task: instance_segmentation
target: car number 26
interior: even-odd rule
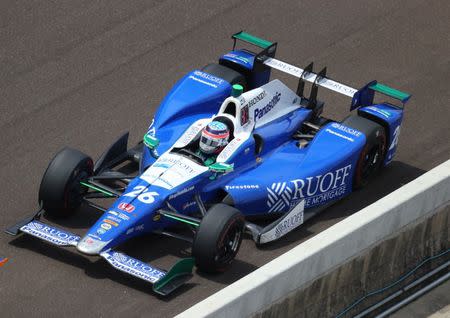
[[[133,190],[125,194],[124,195],[124,196],[131,197],[137,197],[138,200],[144,203],[149,204],[154,202],[155,201],[155,197],[159,195],[157,192],[148,192],[148,189],[144,186],[137,186],[133,188]]]

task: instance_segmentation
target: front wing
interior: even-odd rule
[[[179,261],[168,271],[162,270],[120,252],[109,249],[101,253],[100,256],[116,269],[136,277],[153,284],[153,291],[164,296],[169,294],[192,277],[192,271],[194,264],[194,258],[186,258]],[[82,237],[66,231],[41,222],[37,220],[33,220],[20,226],[19,231],[38,238],[60,247],[69,246],[77,246]],[[13,234],[13,231],[6,230],[8,234]]]

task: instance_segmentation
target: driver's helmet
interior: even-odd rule
[[[199,143],[200,149],[203,153],[208,154],[217,154],[228,144],[229,132],[227,125],[221,122],[217,121],[212,121],[203,129]]]

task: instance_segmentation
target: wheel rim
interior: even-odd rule
[[[73,172],[68,183],[65,193],[65,202],[66,208],[75,208],[79,205],[82,200],[83,195],[88,191],[80,186],[80,182],[88,177],[92,174],[92,167],[93,165],[91,160],[81,163],[77,167]]]
[[[219,242],[218,251],[215,257],[215,261],[219,263],[226,264],[232,261],[237,253],[240,244],[242,233],[240,226],[238,224],[234,224],[227,232],[223,239]]]
[[[381,146],[379,145],[375,145],[377,146],[372,147],[369,152],[365,155],[364,161],[362,169],[362,178],[365,179],[372,175],[373,173],[378,167],[381,155]]]

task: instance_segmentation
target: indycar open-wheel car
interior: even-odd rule
[[[142,141],[128,149],[128,132],[121,136],[94,162],[90,157],[77,150],[65,148],[54,157],[44,174],[39,191],[39,211],[8,229],[7,233],[14,235],[25,233],[58,246],[73,246],[82,254],[100,256],[117,269],[151,283],[156,294],[167,295],[191,278],[194,265],[203,272],[222,272],[229,268],[238,253],[244,233],[248,233],[257,244],[265,244],[281,238],[327,207],[367,184],[381,169],[392,161],[398,145],[404,107],[410,95],[373,81],[358,90],[328,78],[326,68],[314,74],[312,62],[303,69],[275,59],[277,44],[256,37],[244,32],[232,35],[234,42],[233,50],[221,56],[218,62],[190,72],[177,82],[161,103]],[[153,233],[189,242],[192,246],[192,257],[181,260],[167,271],[131,257],[119,251],[121,244],[130,239],[148,233]],[[88,205],[103,213],[82,237],[44,222],[40,218],[43,213],[52,218],[77,217],[76,212]],[[207,158],[199,152],[199,142],[203,129],[213,120],[228,126],[229,135],[226,146],[216,156]],[[324,103],[316,98],[320,86],[351,98],[350,110],[355,112],[341,122],[323,116]],[[270,81],[272,68],[299,78],[295,92],[277,79]],[[250,221],[263,216],[274,221],[265,227]],[[392,102],[373,103],[375,92],[387,96]],[[239,41],[260,48],[256,51],[235,48]],[[312,83],[309,96],[304,96],[306,82]],[[113,204],[101,204],[101,199],[113,199]],[[180,224],[186,227],[187,231],[177,231]]]

